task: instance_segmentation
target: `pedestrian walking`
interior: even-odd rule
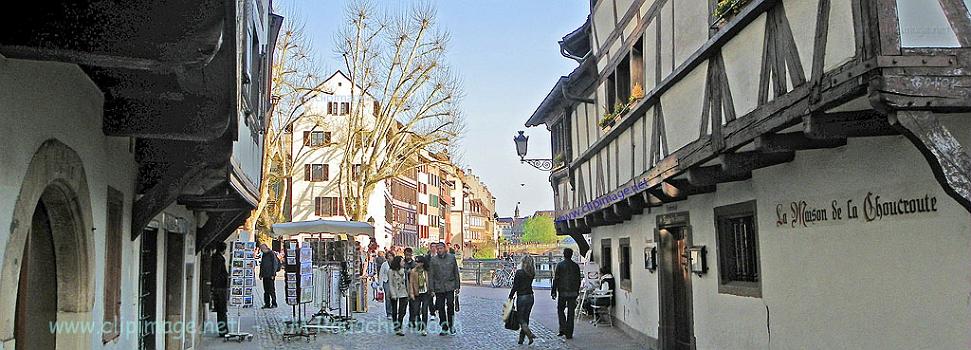
[[[522,258],[520,267],[516,272],[514,276],[513,286],[509,295],[510,300],[515,297],[516,310],[520,323],[520,332],[518,344],[523,344],[524,338],[528,338],[530,346],[534,342],[535,336],[531,331],[529,327],[529,318],[534,301],[532,286],[533,281],[535,277],[535,266],[533,258],[527,254]]]
[[[411,270],[415,267],[416,263],[413,254],[413,249],[409,247],[403,250],[403,257],[402,266],[405,275],[406,283],[409,283],[410,275]],[[408,317],[409,321],[408,326],[410,328],[415,328],[415,315],[418,311],[414,309],[412,304],[409,300],[407,311],[408,309]]]
[[[386,303],[392,306],[392,316],[394,324],[395,335],[403,336],[402,328],[402,324],[406,310],[408,306],[409,297],[405,274],[402,264],[403,259],[400,255],[392,259],[389,265],[388,283],[389,289],[386,298]]]
[[[563,336],[567,339],[573,339],[576,306],[581,280],[581,274],[579,266],[572,260],[573,250],[569,248],[564,248],[563,253],[564,259],[556,265],[552,282],[552,299],[557,301],[557,310],[559,330],[558,336]]]
[[[425,256],[420,256],[415,259],[415,266],[410,270],[408,281],[409,303],[410,309],[409,318],[409,322],[416,325],[422,336],[427,336],[428,315],[431,299],[428,285],[429,281],[426,267],[428,260]]]
[[[444,243],[439,243],[437,247],[437,254],[431,258],[429,263],[430,283],[432,290],[435,294],[439,322],[442,328],[440,335],[456,334],[454,318],[455,295],[460,290],[460,277],[459,270],[454,255],[448,253],[448,249]]]
[[[425,255],[426,259],[426,264],[425,268],[427,272],[430,268],[429,263],[431,262],[431,258],[437,254],[437,250],[438,242],[430,242],[429,245],[428,250]],[[430,300],[429,317],[430,320],[435,320],[437,314],[435,293],[430,291],[429,296]],[[432,278],[429,274],[429,280]]]
[[[222,242],[218,242],[215,246],[215,250],[212,252],[211,259],[210,284],[213,303],[217,317],[217,328],[219,337],[225,337],[228,333],[227,303],[228,299],[228,284],[229,276],[224,255],[227,247],[226,243]]]
[[[272,252],[268,246],[265,243],[260,245],[260,249],[262,253],[260,264],[260,279],[261,277],[264,293],[264,304],[261,308],[265,309],[278,307],[275,288],[275,276],[281,265],[276,255]]]
[[[385,261],[381,265],[379,272],[379,280],[382,286],[384,293],[385,302],[386,318],[388,319],[392,319],[393,313],[392,309],[393,309],[392,303],[389,300],[389,281],[390,263],[394,257],[392,253],[388,252],[385,255]]]

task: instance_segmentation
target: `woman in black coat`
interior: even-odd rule
[[[518,344],[523,344],[524,338],[529,337],[529,345],[534,342],[535,336],[529,328],[529,318],[534,301],[533,291],[531,286],[535,276],[535,266],[533,258],[529,255],[525,255],[522,260],[520,268],[515,272],[512,289],[509,295],[509,300],[516,296],[516,312],[520,322],[520,332]]]

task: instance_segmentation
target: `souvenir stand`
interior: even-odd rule
[[[252,307],[253,303],[253,290],[255,283],[255,258],[256,242],[246,241],[235,241],[232,245],[232,250],[230,276],[230,305],[236,308],[236,327],[235,332],[228,333],[223,339],[227,341],[234,338],[241,342],[244,340],[252,341],[253,334],[240,331],[240,308]]]
[[[297,239],[288,239],[283,242],[285,257],[284,265],[286,301],[292,308],[292,319],[288,322],[290,326],[288,331],[282,335],[285,340],[295,337],[302,337],[306,338],[316,334],[305,329],[303,317],[306,311],[306,304],[313,301],[314,291],[312,257],[314,249],[308,244],[301,244]]]
[[[312,330],[328,330],[336,332],[347,329],[355,322],[353,315],[360,304],[354,300],[360,297],[362,288],[360,258],[355,248],[355,235],[373,236],[373,227],[367,223],[343,221],[314,220],[310,221],[277,224],[273,226],[274,233],[291,238],[286,242],[301,240],[305,246],[312,247],[312,257],[313,273],[310,277],[313,285],[312,304],[318,311],[301,327]]]

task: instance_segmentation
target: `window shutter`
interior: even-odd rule
[[[380,105],[379,101],[373,101],[373,112],[374,116],[378,116],[380,112]]]
[[[305,164],[304,167],[304,180],[309,181],[311,181],[311,165],[309,164]]]
[[[328,102],[327,105],[327,114],[335,114],[334,111],[334,106],[333,108],[334,102]]]
[[[322,172],[322,180],[325,181],[329,181],[329,164],[323,164],[322,167],[323,167]]]
[[[306,146],[310,146],[311,142],[311,132],[309,131],[304,131],[303,133],[304,145]]]

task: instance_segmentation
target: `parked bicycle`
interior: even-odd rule
[[[508,287],[512,287],[513,279],[516,267],[515,266],[511,259],[507,259],[507,261],[503,262],[493,273],[491,285],[493,288]]]

